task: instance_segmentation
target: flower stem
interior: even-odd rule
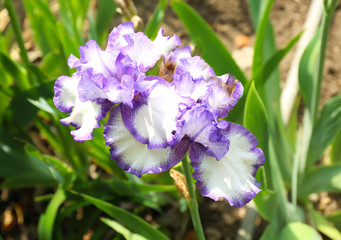
[[[188,190],[190,197],[190,199],[187,199],[187,203],[189,207],[192,219],[193,224],[198,238],[198,240],[205,240],[205,238],[203,230],[201,223],[198,207],[197,198],[196,200],[195,190],[193,185],[191,172],[189,164],[189,160],[188,157],[184,157],[182,161],[182,165],[187,184]]]

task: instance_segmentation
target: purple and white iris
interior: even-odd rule
[[[181,41],[176,35],[169,37],[163,36],[162,28],[153,42],[142,32],[135,33],[132,22],[126,22],[113,29],[109,36],[107,48],[103,51],[94,40],[79,48],[80,58],[70,55],[68,65],[77,70],[71,77],[63,76],[56,80],[54,102],[58,109],[63,112],[70,112],[68,117],[61,120],[62,124],[77,127],[71,133],[76,141],[91,140],[93,129],[100,127],[100,120],[110,112],[108,123],[104,127],[104,136],[107,144],[111,149],[111,158],[116,160],[120,168],[140,177],[143,173],[155,173],[167,170],[179,163],[188,151],[194,172],[193,176],[202,195],[214,199],[225,198],[232,205],[239,207],[245,205],[260,191],[259,184],[254,178],[257,170],[264,162],[264,155],[261,149],[257,148],[258,141],[245,127],[220,119],[227,116],[242,95],[244,86],[231,75],[216,76],[213,69],[199,56],[192,56],[188,46],[180,47]],[[158,76],[149,75],[145,72],[154,67],[160,67]]]

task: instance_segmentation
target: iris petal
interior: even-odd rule
[[[237,124],[230,123],[228,128],[223,130],[223,134],[230,140],[229,152],[219,161],[205,154],[205,149],[202,145],[195,143],[191,144],[189,154],[193,168],[195,169],[193,176],[197,181],[196,184],[202,195],[217,200],[224,197],[230,204],[237,207],[241,207],[254,198],[256,194],[261,190],[259,188],[260,184],[254,179],[257,169],[264,164],[264,155],[261,149],[255,147],[258,143],[255,137],[245,128]]]
[[[136,140],[125,126],[123,122],[120,107],[116,107],[111,114],[108,125],[105,126],[104,136],[106,140],[106,144],[110,146],[112,150],[110,150],[112,159],[116,159],[119,166],[123,169],[139,177],[145,173],[155,173],[164,171],[179,163],[186,153],[189,145],[189,142],[186,138],[170,150],[170,147],[158,149],[149,149],[147,144],[143,144]]]
[[[166,83],[157,83],[153,88],[148,96],[136,100],[132,109],[122,104],[122,114],[124,123],[134,137],[143,144],[148,144],[149,149],[161,148],[165,148],[171,144],[174,139],[172,132],[176,130],[176,120],[179,110],[178,106],[181,98],[176,93],[173,85]]]

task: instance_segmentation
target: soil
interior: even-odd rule
[[[246,0],[207,0],[203,1],[195,0],[187,0],[188,4],[192,6],[209,24],[218,35],[227,48],[231,51],[242,68],[249,74],[252,57],[252,47],[254,40],[255,29],[252,24]],[[0,212],[1,216],[0,220],[2,224],[6,210],[14,216],[17,220],[9,230],[1,229],[2,235],[9,239],[37,239],[36,226],[39,214],[44,210],[32,199],[37,195],[37,191],[32,189],[11,191],[3,190],[1,196]],[[200,205],[200,211],[205,232],[209,240],[221,240],[236,239],[238,234],[242,234],[238,231],[247,212],[247,207],[238,208],[230,207],[226,201],[215,202],[205,198]],[[292,0],[282,1],[276,0],[271,13],[271,18],[278,48],[284,47],[289,40],[301,32],[302,28],[310,2],[309,0]],[[331,28],[327,49],[321,101],[322,104],[332,97],[340,93],[341,85],[341,34],[341,7],[339,3]],[[184,239],[189,240],[196,239],[194,231],[188,216],[178,215],[178,208],[165,210],[165,217],[159,216],[158,221],[164,224],[174,232],[173,239]],[[182,40],[184,44],[190,43],[189,35],[170,7],[167,7],[165,18],[162,26],[165,30],[165,35],[172,35],[176,33]],[[152,13],[158,1],[154,0],[147,1],[134,0],[140,17],[146,22]],[[258,239],[267,224],[258,216],[255,221],[255,227],[253,239]],[[281,75],[284,82],[293,55],[292,51],[283,61],[280,66]],[[179,221],[188,221],[188,227],[179,235]],[[340,201],[336,201],[336,204],[327,205],[330,211],[340,208]],[[243,47],[238,46],[236,40],[243,34]],[[121,18],[116,16],[112,26],[119,24]],[[24,225],[19,224],[20,216],[26,216]],[[340,195],[333,195],[331,200],[340,199]],[[329,197],[327,193],[318,197]],[[21,210],[16,210],[19,204]]]

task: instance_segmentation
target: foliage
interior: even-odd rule
[[[1,188],[13,189],[39,186],[45,189],[55,189],[54,195],[44,198],[49,200],[46,210],[39,218],[38,231],[39,239],[80,239],[90,228],[94,230],[92,239],[100,239],[108,229],[114,229],[118,236],[128,239],[169,239],[170,233],[160,226],[152,226],[143,219],[142,214],[148,207],[162,213],[162,207],[180,199],[166,172],[154,177],[148,174],[140,180],[125,173],[110,159],[109,151],[100,137],[85,143],[76,143],[69,134],[70,130],[59,123],[62,114],[52,105],[53,85],[58,75],[71,75],[67,65],[68,55],[78,55],[78,47],[92,38],[102,44],[112,26],[111,21],[115,14],[116,4],[110,0],[100,0],[95,13],[90,6],[90,1],[60,0],[58,13],[53,13],[47,0],[24,0],[24,7],[36,45],[42,53],[40,62],[30,62],[24,43],[19,22],[11,0],[5,0],[4,5],[8,10],[12,23],[0,36],[0,166]],[[277,50],[274,41],[273,27],[269,19],[273,0],[249,0],[249,6],[256,32],[252,76],[248,79],[227,49],[207,23],[184,0],[171,0],[170,4],[204,58],[218,75],[231,72],[244,84],[244,96],[228,120],[244,124],[257,138],[266,156],[266,162],[257,175],[263,190],[255,199],[258,212],[269,224],[261,239],[319,239],[320,232],[333,239],[341,239],[340,227],[334,227],[341,222],[341,213],[326,216],[315,210],[309,199],[309,194],[323,192],[341,192],[340,144],[341,140],[341,97],[337,96],[330,100],[319,110],[318,106],[320,94],[324,56],[330,23],[335,9],[335,0],[325,1],[324,20],[319,31],[306,49],[300,62],[299,75],[300,94],[304,103],[304,118],[303,123],[298,120],[296,107],[291,123],[286,127],[280,114],[279,101],[281,79],[278,73],[278,65],[299,39],[301,34],[289,41],[285,48]],[[154,39],[165,15],[167,0],[160,0],[145,29],[147,35]],[[20,60],[13,60],[10,56],[10,48],[13,41],[18,44],[20,51]],[[330,150],[331,163],[318,162],[328,146]],[[119,207],[125,200],[133,203],[132,212]],[[87,217],[78,222],[76,215],[77,209],[83,209]],[[94,165],[97,169],[95,178],[88,175]],[[83,33],[85,22],[90,24],[86,38]],[[93,135],[101,135],[104,129],[97,129]],[[81,228],[73,229],[74,224],[80,224]],[[166,192],[172,197],[164,197]],[[67,232],[65,236],[61,229]]]

